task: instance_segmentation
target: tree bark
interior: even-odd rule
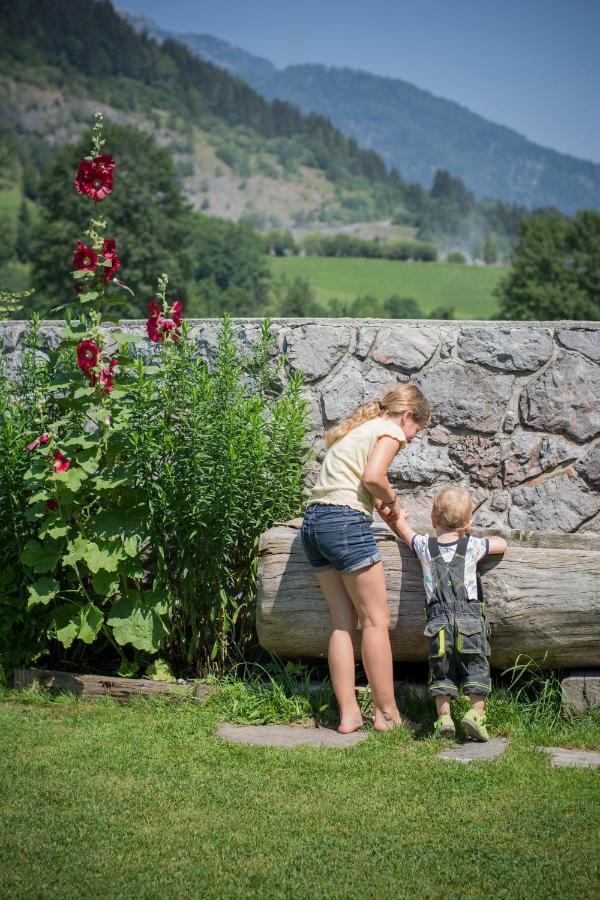
[[[591,535],[526,533],[504,531],[510,549],[501,557],[488,557],[480,566],[485,595],[487,619],[491,627],[492,667],[505,668],[515,663],[519,657],[529,657],[550,668],[600,666],[600,536]],[[257,628],[261,646],[283,657],[326,657],[330,625],[326,603],[305,557],[299,533],[300,519],[271,528],[261,539],[257,612]],[[384,524],[374,526],[376,541],[383,559],[391,615],[390,636],[394,659],[401,661],[426,661],[426,643],[423,636],[425,598],[420,564],[412,552],[394,537]],[[360,629],[355,644],[356,657],[360,656]]]

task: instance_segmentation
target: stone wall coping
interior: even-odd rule
[[[325,326],[339,323],[360,325],[366,323],[375,325],[405,325],[426,327],[432,325],[456,328],[467,326],[478,328],[494,329],[498,327],[527,328],[533,327],[582,329],[600,331],[600,321],[558,320],[539,321],[525,320],[455,320],[368,318],[312,318],[270,317],[271,323],[299,325],[306,324],[317,324]],[[267,317],[231,317],[232,323],[261,323]],[[216,317],[208,318],[187,319],[192,325],[207,323],[220,323],[223,319]],[[28,320],[7,320],[0,322],[0,328],[15,325],[28,325]],[[63,320],[54,320],[48,319],[42,321],[42,326],[60,326],[65,324]],[[139,319],[122,319],[119,323],[145,325],[146,318]]]

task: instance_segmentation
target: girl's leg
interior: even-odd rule
[[[389,612],[383,567],[383,563],[379,562],[356,572],[342,574],[344,585],[353,603],[362,626],[362,659],[372,693],[375,708],[374,729],[382,731],[391,728],[403,721],[398,709],[394,695],[392,654],[389,636]]]
[[[356,628],[356,612],[339,573],[332,569],[317,574],[318,581],[328,604],[332,627],[328,648],[328,659],[332,683],[340,711],[340,723],[337,730],[342,733],[352,732],[362,727],[363,719],[356,699],[355,688],[355,667],[353,641]]]
[[[472,693],[468,693],[468,697],[473,709],[479,714],[483,715],[485,712],[485,706],[486,696]]]
[[[450,715],[450,695],[436,695],[435,700],[436,708],[438,717],[445,715]]]

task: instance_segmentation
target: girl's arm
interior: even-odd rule
[[[400,441],[390,436],[384,435],[379,440],[371,452],[362,477],[362,482],[373,497],[379,500],[394,513],[400,508],[395,492],[388,479],[387,474],[390,465],[400,448]]]

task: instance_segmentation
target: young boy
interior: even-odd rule
[[[450,699],[458,696],[458,685],[462,683],[464,691],[469,697],[471,708],[462,719],[462,725],[470,737],[480,741],[489,740],[485,719],[485,700],[491,689],[488,658],[490,651],[484,604],[478,600],[476,564],[487,555],[504,553],[508,546],[502,537],[481,539],[470,536],[472,502],[466,490],[458,487],[446,487],[434,497],[431,520],[436,536],[419,535],[408,524],[405,510],[401,509],[396,515],[385,515],[386,521],[399,538],[412,547],[422,566],[427,600],[425,633],[427,637],[430,669],[430,693],[435,699],[438,717],[434,727],[439,734],[455,735],[455,727],[450,714]]]

